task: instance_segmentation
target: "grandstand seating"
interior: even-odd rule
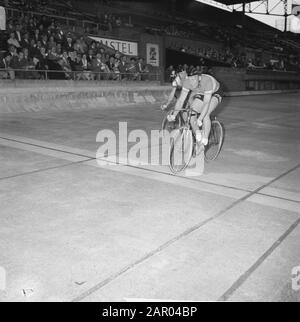
[[[242,28],[237,24],[239,20],[229,13],[221,13],[226,19],[222,25],[210,17],[204,18],[199,21],[181,13],[171,12],[163,8],[164,4],[159,4],[151,10],[146,6],[136,3],[117,1],[89,1],[27,0],[3,0],[0,4],[6,7],[8,13],[7,34],[1,37],[2,43],[1,47],[2,53],[0,68],[5,68],[11,71],[0,72],[0,77],[4,78],[25,77],[33,78],[54,77],[86,79],[92,79],[98,77],[105,79],[148,79],[153,70],[152,66],[146,66],[144,62],[138,65],[135,60],[130,61],[130,57],[124,58],[128,75],[122,76],[119,68],[120,62],[120,55],[103,45],[99,46],[91,41],[88,36],[92,34],[106,36],[127,35],[138,42],[138,35],[144,32],[164,36],[169,50],[179,57],[179,53],[187,54],[186,58],[191,61],[199,60],[198,65],[225,66],[240,68],[300,71],[300,65],[299,44],[293,35],[284,36],[278,31],[265,27],[257,22],[249,20],[246,27]],[[20,39],[20,48],[15,49],[7,43],[11,32],[15,32],[17,24],[21,25],[21,36],[29,32],[28,44]],[[60,71],[60,73],[53,73],[33,72],[33,70],[45,69]],[[101,66],[96,66],[96,54],[100,51]],[[13,72],[20,69],[30,69],[30,73]],[[44,55],[40,53],[42,47],[46,47]],[[39,29],[39,35],[35,35],[35,29]],[[63,51],[67,51],[67,57],[63,57]],[[15,45],[15,40],[11,38],[10,43]],[[18,54],[25,51],[25,60],[23,56]],[[71,38],[69,48],[67,38]],[[166,64],[175,64],[167,60]],[[46,41],[42,42],[44,33]],[[54,43],[56,48],[52,50]]]
[[[114,1],[108,1],[106,5],[102,5],[102,10],[112,10],[116,14],[131,15],[131,20],[136,28],[143,27],[146,32],[160,35],[178,37],[177,45],[181,39],[197,39],[205,42],[210,41],[212,45],[204,47],[182,46],[168,47],[174,50],[182,50],[191,54],[219,61],[221,63],[228,63],[235,67],[241,67],[256,66],[260,68],[291,70],[299,70],[299,48],[300,44],[289,33],[288,38],[280,32],[250,18],[246,18],[246,27],[241,29],[238,23],[241,19],[240,13],[235,14],[224,12],[218,12],[218,9],[209,9],[214,14],[209,14],[209,10],[205,10],[200,22],[198,17],[193,19],[189,16],[184,16],[184,13],[172,12],[164,5],[164,2],[150,5],[146,3],[135,1],[133,6],[130,2]],[[225,21],[221,26],[220,21]],[[219,49],[221,43],[223,48]],[[241,56],[247,57],[242,59]],[[260,54],[264,51],[264,55]]]
[[[4,69],[0,73],[0,78],[44,78],[88,80],[92,79],[119,80],[150,80],[158,77],[151,66],[147,66],[142,58],[134,57],[129,57],[109,48],[102,44],[96,43],[88,37],[89,32],[84,33],[83,28],[78,28],[78,23],[85,27],[87,23],[93,23],[97,25],[96,33],[108,30],[102,27],[115,21],[111,15],[106,15],[101,23],[91,14],[81,11],[66,1],[59,2],[57,1],[35,0],[30,1],[14,0],[0,3],[6,7],[8,15],[7,30],[6,35],[2,38],[0,68]],[[15,33],[19,27],[20,34]],[[30,37],[25,37],[26,33]]]

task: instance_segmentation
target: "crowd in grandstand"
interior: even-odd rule
[[[269,59],[264,61],[258,58],[247,58],[246,52],[239,55],[234,53],[228,48],[224,49],[208,47],[204,47],[193,48],[190,46],[178,46],[175,45],[169,48],[176,50],[200,57],[199,61],[200,65],[204,65],[204,59],[208,59],[212,62],[223,63],[234,68],[262,69],[285,71],[289,70],[292,71],[300,71],[300,62],[299,58],[292,55],[271,55]]]
[[[224,63],[235,68],[263,68],[275,70],[281,70],[300,71],[300,63],[299,46],[297,49],[297,43],[294,48],[288,47],[285,40],[279,37],[276,33],[263,35],[251,30],[246,29],[239,25],[234,27],[224,26],[221,27],[213,24],[199,26],[198,22],[190,22],[179,25],[171,25],[167,27],[147,27],[146,30],[152,34],[167,35],[179,40],[173,42],[169,48],[178,51],[184,52],[201,58],[205,58],[217,62]],[[184,39],[207,40],[216,42],[219,46],[196,46],[191,43],[190,45],[182,44],[179,38]],[[268,53],[269,58],[247,58],[247,50],[252,52],[256,51],[258,57],[263,52]],[[220,44],[223,46],[220,48]]]
[[[40,17],[32,16],[21,13],[18,17],[7,21],[7,29],[2,38],[0,69],[7,69],[0,71],[0,78],[26,78],[41,79],[46,78],[88,80],[99,79],[108,80],[147,80],[149,75],[149,68],[141,57],[129,57],[111,49],[107,48],[100,43],[83,36],[77,36],[73,33],[66,33],[60,26],[54,18],[49,18],[45,15]],[[25,2],[21,0],[21,5],[28,6]],[[38,1],[41,5],[43,0]]]
[[[70,17],[71,14],[81,14],[84,20],[84,13],[78,13],[70,1],[30,0],[0,0],[0,5],[18,10],[12,19],[8,19],[6,33],[1,35],[0,69],[4,69],[8,71],[0,71],[0,78],[55,78],[89,80],[95,79],[116,80],[131,79],[129,80],[149,79],[151,66],[146,65],[143,59],[138,57],[129,57],[113,51],[83,35],[83,33],[69,32],[52,17],[57,15]],[[210,65],[221,64],[235,68],[283,70],[300,71],[300,57],[291,49],[284,45],[282,40],[274,36],[259,37],[246,30],[240,31],[241,26],[231,27],[227,26],[223,28],[213,24],[200,26],[198,22],[171,17],[175,23],[170,25],[153,28],[146,28],[147,32],[162,34],[172,36],[177,40],[168,48],[199,57],[199,66],[204,66],[209,59]],[[104,11],[101,16],[97,15],[95,24],[102,29],[93,30],[90,26],[85,27],[85,35],[96,33],[122,26],[122,18]],[[182,44],[180,39],[198,39],[202,37],[216,42],[219,46],[197,46],[194,42]],[[254,51],[264,51],[270,53],[268,58],[262,58],[259,54],[249,57],[246,52],[246,46],[252,46]],[[38,11],[39,15],[29,14],[28,11]],[[49,6],[49,4],[57,3],[58,9]]]
[[[0,0],[0,4],[6,7],[11,9],[20,10],[24,12],[37,12],[41,14],[52,16],[56,16],[69,18],[69,26],[72,27],[75,23],[76,20],[83,20],[88,21],[92,23],[95,22],[94,26],[97,25],[98,29],[91,27],[87,27],[87,29],[93,32],[106,31],[110,31],[115,27],[119,27],[123,25],[121,17],[115,15],[110,12],[103,12],[100,14],[88,14],[81,11],[77,9],[73,6],[71,1],[67,0],[62,1],[50,0]]]

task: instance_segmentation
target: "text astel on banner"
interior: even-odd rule
[[[134,56],[138,56],[138,43],[136,42],[132,42],[123,40],[119,40],[106,38],[94,36],[90,36],[88,37],[98,42],[99,42],[108,47],[112,49],[120,52],[125,55]]]

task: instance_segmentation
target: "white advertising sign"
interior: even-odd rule
[[[147,43],[146,47],[147,57],[147,64],[149,64],[153,66],[159,67],[160,62],[159,51],[159,46],[160,45],[156,44]]]
[[[6,30],[6,15],[5,8],[1,6],[0,7],[0,30]]]
[[[134,56],[138,56],[138,43],[121,40],[117,40],[113,39],[98,37],[94,36],[90,36],[88,37],[98,42],[99,42],[108,47],[118,51],[126,55]]]

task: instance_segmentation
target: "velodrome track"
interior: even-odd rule
[[[6,289],[0,292],[0,301],[129,301],[133,300],[240,301],[300,301],[300,292],[292,289],[292,269],[300,264],[300,150],[299,107],[300,93],[226,98],[218,115],[226,130],[226,138],[219,160],[206,164],[205,173],[200,177],[174,177],[166,166],[133,167],[116,165],[99,167],[95,160],[97,148],[96,137],[99,130],[108,129],[117,131],[119,121],[128,122],[128,129],[142,129],[148,132],[160,128],[162,113],[157,105],[143,104],[136,106],[68,111],[48,111],[0,114],[0,240],[0,264],[6,271]]]

